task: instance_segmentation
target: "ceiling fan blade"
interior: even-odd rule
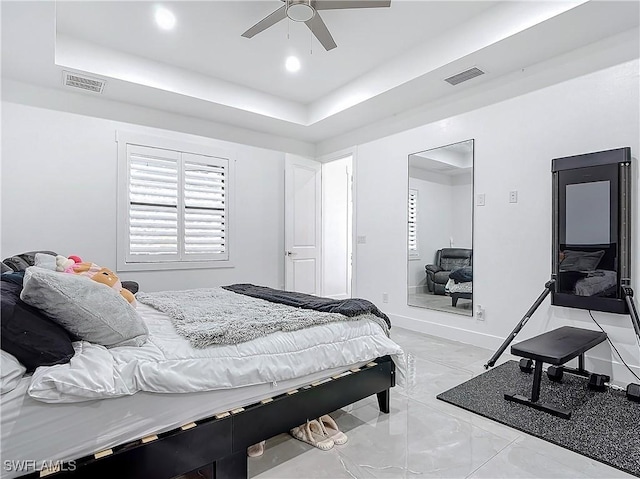
[[[335,42],[326,25],[318,13],[316,13],[313,18],[305,22],[305,23],[319,41],[327,51],[331,50],[337,47],[337,45]]]
[[[257,23],[242,34],[243,37],[250,38],[263,31],[280,21],[286,18],[286,5],[284,5]]]
[[[311,3],[316,10],[346,9],[365,8],[389,7],[391,3],[391,0],[317,0]]]

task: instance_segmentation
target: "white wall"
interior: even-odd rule
[[[396,323],[429,333],[493,348],[499,345],[541,292],[551,273],[551,162],[553,158],[630,145],[635,159],[633,205],[638,206],[638,168],[640,119],[639,62],[634,60],[511,99],[358,146],[357,164],[356,235],[367,235],[367,243],[358,245],[355,256],[357,263],[357,295],[381,303],[383,292],[389,292],[389,303],[383,307]],[[486,308],[486,321],[479,321],[471,317],[410,307],[406,305],[406,214],[407,156],[411,153],[470,139],[475,139],[475,192],[486,194],[486,206],[475,207],[474,256],[474,303]],[[565,324],[596,329],[586,311],[552,306],[547,299],[517,338],[524,339]],[[593,312],[627,361],[633,364],[640,375],[639,351],[628,316]],[[609,373],[613,363],[613,379],[624,384],[634,379],[618,362],[608,344],[600,344],[589,354],[587,366],[592,367],[595,360],[598,372]],[[640,207],[633,208],[633,286],[640,291],[639,236]],[[518,204],[508,203],[508,191],[518,189]],[[385,185],[385,194],[380,194],[380,185]]]
[[[464,248],[472,248],[473,203],[473,171],[468,171],[463,174],[454,176],[452,179],[451,197],[452,211],[452,229],[453,247]]]
[[[231,246],[231,258],[235,268],[118,273],[121,278],[135,280],[147,291],[208,287],[236,282],[248,282],[276,287],[284,285],[284,217],[283,213],[284,169],[284,153],[175,132],[7,102],[2,102],[2,207],[0,252],[2,257],[38,249],[50,249],[65,255],[74,254],[116,271],[116,202],[117,146],[114,136],[117,130],[131,131],[233,150],[236,155],[235,194],[235,217],[230,219],[235,225]]]
[[[451,190],[450,177],[427,171],[425,176],[425,170],[417,170],[423,177],[418,177],[418,173],[412,173],[409,178],[409,187],[418,190],[417,227],[418,257],[409,260],[408,266],[409,270],[408,281],[410,293],[419,292],[427,292],[420,290],[426,288],[426,280],[425,265],[434,263],[435,254],[438,249],[448,247],[452,230],[452,206],[449,200],[451,196]]]

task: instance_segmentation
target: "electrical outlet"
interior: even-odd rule
[[[363,236],[357,236],[357,244],[366,244],[366,236],[362,235]]]
[[[481,194],[477,194],[477,198],[476,202],[477,206],[485,206],[485,194],[483,193]]]
[[[485,319],[485,312],[484,308],[480,305],[476,305],[476,319],[480,321],[484,321]]]
[[[513,190],[509,192],[509,202],[512,203],[517,203],[518,201],[518,194],[517,190]]]
[[[383,292],[382,295],[382,302],[384,303],[388,303],[389,301],[389,294],[387,292]]]

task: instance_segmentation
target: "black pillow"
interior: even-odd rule
[[[28,267],[34,265],[35,259],[35,255],[38,253],[44,253],[49,254],[54,256],[58,255],[55,252],[42,250],[44,251],[33,251],[20,254],[3,260],[3,263],[8,266],[15,271],[24,271]]]
[[[8,281],[16,284],[22,287],[24,279],[25,271],[18,271],[14,272],[1,274],[0,279],[3,281]]]
[[[136,294],[139,290],[139,285],[137,282],[133,281],[121,281],[122,287],[130,291],[131,293]]]
[[[13,355],[26,367],[28,371],[32,371],[39,366],[47,366],[66,363],[74,356],[74,350],[70,336],[67,331],[44,315],[39,309],[29,306],[19,298],[22,286],[9,281],[1,281],[1,302],[0,345],[3,350]]]
[[[449,277],[455,281],[455,283],[469,282],[473,280],[472,267],[469,266],[457,269],[451,273],[450,273]]]
[[[560,271],[594,271],[597,267],[605,253],[605,250],[600,250],[591,252],[566,250],[564,252],[564,257],[560,264]]]

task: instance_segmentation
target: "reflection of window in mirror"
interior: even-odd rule
[[[416,189],[409,189],[408,206],[408,254],[410,259],[419,259],[418,240],[417,236],[418,192]]]

